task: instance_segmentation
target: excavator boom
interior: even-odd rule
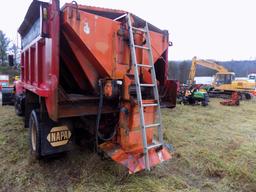
[[[206,60],[198,59],[195,57],[193,57],[190,71],[189,75],[188,84],[191,85],[194,83],[194,79],[196,74],[196,69],[197,65],[200,65],[207,68],[217,71],[215,75],[214,81],[212,83],[213,88],[214,86],[215,93],[213,94],[219,93],[220,90],[223,94],[230,94],[230,92],[232,92],[236,91],[244,94],[246,98],[248,97],[249,99],[250,95],[249,92],[250,92],[255,89],[255,83],[252,83],[247,81],[235,80],[235,73],[229,71],[224,67],[212,61]]]
[[[189,75],[189,84],[192,84],[194,81],[195,76],[196,72],[196,66],[199,65],[200,65],[207,68],[215,70],[220,73],[226,74],[230,73],[226,68],[220,65],[213,62],[213,61],[198,59],[195,57],[193,57],[192,62],[192,63]]]

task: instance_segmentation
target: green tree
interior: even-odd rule
[[[8,48],[10,41],[3,31],[0,30],[0,64],[4,64],[7,58],[7,54]]]
[[[12,53],[14,57],[14,65],[16,68],[19,64],[20,50],[18,46],[14,43],[12,43],[11,47],[10,45],[10,50]]]

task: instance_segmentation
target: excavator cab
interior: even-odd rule
[[[236,80],[235,79],[235,73],[231,72],[223,73],[218,72],[220,73],[216,73],[215,78],[215,83],[218,87],[218,85],[228,84],[232,84],[232,81]]]
[[[249,74],[248,77],[248,82],[255,82],[256,84],[256,73],[251,73],[253,74]]]

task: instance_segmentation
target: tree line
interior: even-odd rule
[[[5,33],[1,30],[0,31],[0,65],[3,66],[9,65],[12,66],[17,66],[19,62],[19,57],[18,59],[19,54],[19,50],[18,46],[7,37]]]

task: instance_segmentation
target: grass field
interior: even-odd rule
[[[239,107],[231,107],[221,106],[218,99],[212,99],[208,107],[194,106],[183,106],[179,105],[174,109],[163,109],[163,120],[165,131],[165,139],[166,143],[172,143],[175,149],[175,154],[173,159],[158,166],[150,172],[143,172],[133,175],[127,175],[122,167],[109,160],[101,160],[99,156],[86,149],[77,149],[64,156],[58,158],[41,161],[34,161],[29,158],[28,130],[23,128],[23,123],[21,118],[14,115],[13,107],[0,107],[0,191],[137,191],[218,191],[222,192],[229,191],[256,191],[256,101],[242,102]]]

